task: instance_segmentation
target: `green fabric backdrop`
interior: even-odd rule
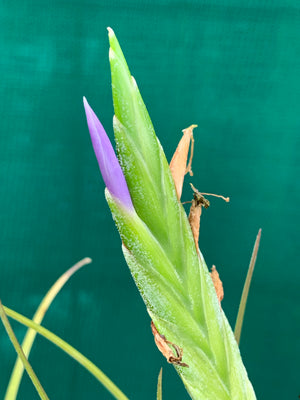
[[[233,325],[256,232],[262,227],[262,241],[247,310],[241,345],[243,358],[259,399],[296,399],[300,393],[299,365],[300,273],[296,247],[299,242],[299,112],[300,74],[299,61],[300,5],[298,0],[238,0],[140,1],[136,0],[16,1],[0,0],[0,96],[1,134],[0,141],[1,239],[0,296],[3,303],[28,316],[32,315],[43,295],[58,276],[83,256],[93,257],[93,264],[78,272],[58,296],[44,320],[44,325],[60,335],[93,360],[112,378],[131,399],[154,400],[159,369],[163,365],[163,399],[189,399],[172,367],[166,363],[155,347],[150,329],[150,321],[121,253],[120,241],[103,194],[104,187],[90,142],[82,104],[82,95],[86,96],[112,138],[112,104],[106,26],[112,26],[120,41],[133,74],[137,81],[159,137],[169,160],[181,135],[181,130],[194,122],[199,126],[195,133],[194,185],[202,191],[231,195],[230,205],[216,199],[202,217],[200,244],[208,265],[216,264],[225,286],[224,309]],[[42,338],[38,338],[32,353],[32,364],[51,399],[111,399],[110,395],[78,365]],[[0,397],[2,399],[15,357],[14,350],[0,325]],[[19,398],[23,400],[38,398],[29,380],[25,376]],[[25,333],[19,324],[13,324],[19,339]],[[186,183],[183,200],[191,199],[191,191]]]

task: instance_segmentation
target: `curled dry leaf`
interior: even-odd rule
[[[196,199],[192,200],[192,204],[190,210],[189,217],[188,217],[192,232],[194,239],[197,252],[199,252],[199,247],[198,243],[199,237],[200,223],[200,219],[202,212],[202,205],[197,204]]]
[[[182,362],[182,360],[183,350],[177,345],[167,340],[166,339],[163,335],[159,334],[156,327],[153,322],[152,320],[151,322],[151,327],[155,342],[157,346],[161,353],[162,353],[169,363],[177,365],[184,367],[189,367],[187,364]],[[170,346],[172,346],[176,354],[176,357],[173,351]]]
[[[210,206],[210,202],[202,195],[208,195],[216,197],[221,198],[225,201],[228,202],[230,201],[230,198],[219,195],[217,195],[209,193],[201,193],[191,184],[190,184],[194,193],[193,194],[194,199],[192,201],[192,205],[190,209],[189,220],[195,243],[197,251],[199,252],[199,248],[198,244],[200,227],[200,219],[202,211],[202,206],[204,206],[204,208],[208,208]]]
[[[193,129],[197,127],[197,125],[191,125],[191,126],[183,130],[183,136],[180,141],[170,163],[170,168],[171,172],[175,185],[178,199],[182,198],[181,197],[183,184],[185,174],[189,172],[191,176],[193,175],[191,167],[193,155],[194,140],[193,137]],[[187,164],[188,154],[190,145],[191,143],[191,150],[190,159]]]
[[[224,297],[224,294],[223,285],[215,266],[213,264],[210,274],[212,279],[216,292],[220,304]]]
[[[197,252],[199,252],[199,245],[198,245],[200,226],[200,219],[202,211],[202,205],[206,208],[208,208],[210,204],[208,200],[191,184],[194,193],[193,194],[194,199],[192,200],[192,204],[190,210],[189,217],[188,217],[192,232],[194,239]]]

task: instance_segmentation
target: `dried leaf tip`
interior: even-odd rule
[[[196,125],[191,125],[191,126],[183,130],[183,135],[178,145],[170,163],[170,168],[171,172],[175,185],[177,196],[179,200],[181,198],[183,183],[185,174],[188,173],[192,176],[193,174],[191,167],[192,163],[194,148],[193,130],[198,126]],[[189,149],[191,147],[189,163],[188,158]]]
[[[204,198],[200,192],[191,184],[190,184],[193,190],[193,198],[188,219],[190,224],[197,252],[199,253],[199,247],[198,243],[199,239],[200,223],[200,219],[202,212],[202,205],[206,208],[208,208],[210,204],[208,200]]]
[[[218,195],[210,193],[202,193],[204,192],[200,193],[203,195],[217,197],[222,199],[226,202],[228,202],[226,203],[230,202],[230,197],[225,197],[221,195]]]
[[[113,29],[111,27],[107,27],[108,34],[111,35],[109,36],[115,35]]]
[[[192,183],[190,183],[190,185],[194,193],[193,192],[193,196],[197,206],[204,206],[206,209],[210,206],[210,202],[203,196],[203,193],[201,193],[196,189]]]
[[[182,362],[182,360],[183,350],[177,345],[167,340],[166,339],[163,335],[159,334],[159,333],[153,321],[151,321],[151,327],[154,338],[156,345],[161,353],[162,353],[169,363],[177,365],[184,367],[189,367],[187,364]],[[176,356],[171,348],[172,346],[174,350],[176,354]]]
[[[191,186],[193,191],[194,191],[194,198],[196,193],[197,197],[201,198],[204,196],[202,195],[217,197],[222,199],[226,202],[228,203],[230,201],[230,197],[225,197],[221,195],[216,195],[216,194],[200,192],[190,183]],[[205,199],[208,203],[208,205],[209,207],[209,201]],[[207,208],[209,208],[208,207],[204,207]]]
[[[224,294],[223,285],[216,268],[213,264],[210,274],[215,288],[215,290],[220,304],[223,299],[224,297]]]
[[[193,176],[192,167],[192,163],[194,152],[194,143],[193,130],[199,126],[194,124],[189,127],[185,129],[182,131],[184,135],[191,135],[190,138],[191,143],[190,150],[190,156],[188,164],[187,163],[185,174],[189,173],[190,176]]]
[[[190,183],[191,187],[193,191],[193,197],[192,204],[190,210],[189,217],[188,217],[192,232],[194,239],[197,252],[199,253],[199,247],[198,243],[199,239],[200,223],[200,219],[202,212],[202,205],[206,208],[210,207],[210,202],[202,195],[210,195],[221,198],[227,202],[229,202],[229,197],[225,198],[224,196],[211,194],[209,193],[204,193],[200,192],[196,189],[192,183]]]

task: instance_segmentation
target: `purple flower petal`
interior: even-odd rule
[[[88,103],[85,97],[83,99],[87,120],[89,130],[94,150],[100,169],[105,184],[110,193],[122,203],[126,207],[130,209],[134,209],[132,202],[124,175],[111,143],[102,125],[94,112]]]

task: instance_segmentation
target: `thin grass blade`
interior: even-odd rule
[[[162,368],[161,368],[158,376],[157,391],[157,400],[162,400]]]
[[[32,321],[37,324],[41,324],[46,312],[55,298],[59,292],[69,279],[72,275],[84,266],[92,262],[90,258],[86,257],[78,262],[64,273],[54,284],[49,290],[45,296],[42,300],[36,312],[33,317]],[[24,368],[22,361],[17,357],[8,385],[4,400],[16,400],[20,384],[23,376]],[[28,359],[33,344],[36,336],[36,331],[33,329],[28,329],[26,334],[22,343],[22,348],[25,355]]]
[[[75,360],[93,375],[111,394],[115,399],[120,400],[129,400],[127,396],[102,372],[99,368],[86,357],[73,347],[65,341],[47,329],[29,319],[13,310],[5,306],[3,306],[6,315],[24,325],[35,330],[38,333],[54,344],[66,353]]]
[[[242,294],[238,312],[235,326],[234,333],[238,345],[240,342],[241,333],[244,319],[245,311],[250,287],[254,269],[256,262],[260,241],[261,235],[261,229],[259,229],[254,246],[249,266],[244,286]]]
[[[42,400],[49,400],[47,395],[29,362],[26,357],[17,339],[9,322],[5,311],[0,300],[0,317],[8,335],[13,345],[29,376],[39,395]]]

